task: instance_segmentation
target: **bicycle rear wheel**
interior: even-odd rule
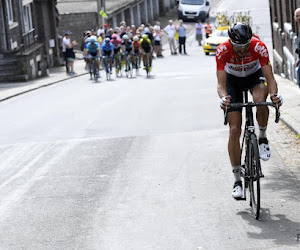
[[[108,59],[106,56],[105,62],[105,66],[106,76],[106,80],[109,80],[110,76],[109,65]]]
[[[121,65],[118,57],[116,57],[115,60],[115,69],[116,77],[121,77]]]
[[[94,79],[97,84],[98,81],[98,75],[97,70],[96,63],[94,60],[93,65],[93,73]]]
[[[149,63],[149,56],[150,55],[146,54],[145,63],[145,65],[146,75],[148,79],[150,76],[150,71],[149,66],[150,68]]]
[[[235,23],[236,23],[236,18],[233,14],[231,17],[230,15],[229,24],[232,25]]]
[[[130,61],[128,57],[126,60],[125,69],[126,73],[126,77],[128,78],[130,73],[129,70],[130,72]]]
[[[135,60],[136,72],[136,76],[140,75],[139,74],[139,59],[137,56]]]
[[[252,17],[250,16],[243,16],[242,21],[243,22],[247,23],[251,28],[253,22],[252,21]]]
[[[260,215],[260,181],[261,169],[259,151],[256,137],[253,133],[249,141],[248,158],[248,163],[250,174],[249,186],[250,200],[250,206],[252,207],[252,211],[255,218],[256,219],[258,220]]]

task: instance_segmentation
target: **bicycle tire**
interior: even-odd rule
[[[108,60],[108,59],[106,56],[105,62],[105,66],[106,76],[106,80],[109,80],[109,74],[110,76],[109,68],[108,63],[109,65]]]
[[[121,72],[120,74],[120,67],[119,60],[116,56],[115,58],[115,71],[116,77],[120,77]]]
[[[236,18],[233,14],[232,16],[230,16],[229,22],[230,26],[234,24],[235,22],[236,24]]]
[[[139,74],[139,59],[137,56],[135,61],[136,63],[136,76],[140,75]]]
[[[243,22],[243,17],[240,15],[238,15],[236,21],[237,22]]]
[[[125,70],[126,72],[126,76],[128,79],[129,75],[130,65],[130,61],[128,57],[126,60],[125,69],[127,70]]]
[[[147,54],[146,56],[145,64],[146,74],[147,78],[149,78],[149,73],[150,75],[149,68],[149,58]]]
[[[252,25],[252,17],[250,16],[243,16],[242,21],[246,23],[251,27]]]
[[[248,153],[248,163],[250,174],[249,184],[250,204],[254,216],[258,221],[260,214],[260,177],[261,169],[259,151],[257,141],[255,134],[251,134],[251,135],[248,148],[249,148]]]
[[[132,79],[133,73],[133,65],[130,57],[129,60],[129,68],[130,66],[129,70],[129,74]]]
[[[97,84],[98,80],[98,77],[96,63],[94,59],[93,66],[93,72],[94,80]]]

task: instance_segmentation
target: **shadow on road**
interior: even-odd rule
[[[296,246],[300,246],[300,223],[293,221],[289,219],[283,214],[271,214],[269,209],[261,209],[261,220],[259,221],[254,219],[250,208],[245,211],[239,212],[238,211],[237,215],[241,216],[243,220],[247,221],[249,225],[249,230],[252,226],[258,228],[262,231],[259,233],[251,232],[247,232],[248,237],[253,239],[260,240],[272,240],[274,244],[275,244],[279,247],[289,246],[291,247]]]

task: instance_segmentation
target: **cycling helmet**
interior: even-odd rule
[[[110,42],[110,40],[107,36],[107,38],[105,38],[105,42],[108,43]]]
[[[148,37],[148,35],[147,34],[143,34],[142,37],[143,39],[147,39]]]
[[[235,23],[229,28],[228,32],[229,38],[230,36],[231,42],[235,45],[244,45],[249,44],[252,37],[252,30],[250,26],[248,24],[244,23]]]
[[[93,38],[90,38],[89,41],[91,43],[95,43],[97,41]]]
[[[133,42],[134,40],[135,42],[139,40],[138,36],[134,36],[133,38]]]
[[[117,34],[113,34],[112,37],[112,39],[117,39],[118,38]]]
[[[126,35],[123,35],[122,39],[123,37],[123,40],[128,40],[129,39],[128,35],[124,34]]]

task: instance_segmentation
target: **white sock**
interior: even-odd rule
[[[234,183],[238,182],[236,181],[241,181],[241,167],[240,165],[238,166],[232,166],[234,178]]]
[[[267,126],[263,127],[259,126],[259,138],[267,138],[266,133]]]

